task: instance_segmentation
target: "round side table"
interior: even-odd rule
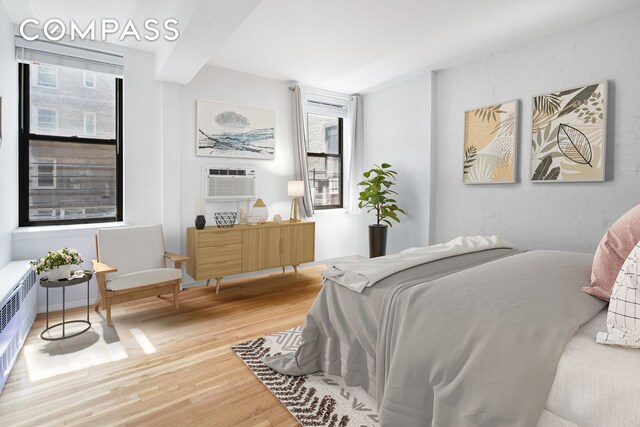
[[[93,271],[84,270],[84,275],[81,277],[73,277],[56,281],[49,281],[47,276],[40,279],[40,285],[46,289],[46,327],[39,336],[44,340],[54,341],[72,337],[79,335],[87,331],[91,326],[89,319],[89,282],[93,275]],[[86,320],[66,320],[65,315],[65,309],[66,287],[80,284],[86,282],[87,286],[87,311]],[[49,288],[62,288],[62,322],[51,325],[49,325]],[[83,329],[70,335],[67,335],[65,325],[80,323],[88,325]],[[44,334],[55,328],[62,326],[62,335],[58,337],[45,337]]]

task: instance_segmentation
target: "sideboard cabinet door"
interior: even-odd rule
[[[310,262],[314,261],[315,231],[314,223],[301,223],[282,227],[283,253],[282,265],[298,265],[306,262]]]
[[[280,227],[270,227],[266,228],[247,229],[243,230],[242,257],[242,271],[249,272],[278,267],[282,265],[281,261],[280,246],[280,238],[281,234]]]

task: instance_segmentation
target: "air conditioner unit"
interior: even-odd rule
[[[212,166],[203,169],[203,195],[206,201],[240,200],[253,199],[257,198],[257,173],[255,168],[247,167],[224,167]]]

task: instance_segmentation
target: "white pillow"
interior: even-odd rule
[[[599,332],[595,340],[599,343],[635,348],[640,348],[640,241],[631,251],[621,268],[616,279],[609,304],[607,319],[607,326],[608,332]]]

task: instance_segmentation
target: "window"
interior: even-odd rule
[[[87,88],[91,89],[95,89],[96,87],[96,80],[95,82],[96,77],[95,73],[88,72],[84,71],[83,74],[84,87]]]
[[[34,188],[41,189],[54,189],[56,186],[56,163],[55,159],[34,159],[34,168],[35,174],[32,178],[34,182]]]
[[[58,69],[59,68],[45,65],[34,65],[36,72],[36,83],[38,87],[54,89],[58,89]]]
[[[36,107],[37,115],[37,130],[48,134],[52,133],[56,133],[58,130],[58,113],[57,109],[46,108]]]
[[[89,136],[95,136],[96,134],[96,113],[94,112],[84,112],[84,135]]]
[[[314,208],[318,209],[339,208],[343,206],[342,188],[343,178],[342,152],[343,138],[343,118],[309,113],[307,117],[308,143],[308,170]]]
[[[122,79],[110,74],[100,73],[91,73],[95,91],[86,91],[80,82],[86,81],[83,70],[74,68],[46,66],[48,75],[55,75],[57,91],[52,91],[46,86],[41,85],[42,65],[33,65],[22,63],[19,70],[21,95],[20,101],[19,194],[19,226],[71,224],[116,221],[122,220],[122,86]],[[99,111],[100,123],[98,128],[95,113]]]

